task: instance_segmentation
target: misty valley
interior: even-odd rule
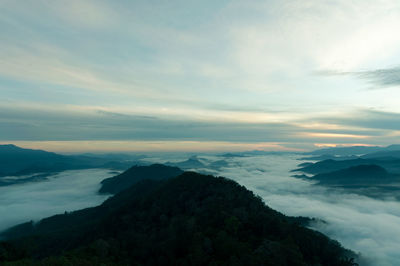
[[[220,266],[400,266],[400,0],[249,0],[158,1],[124,0],[0,0],[0,266]]]
[[[208,153],[98,154],[61,155],[44,151],[25,149],[12,145],[0,145],[0,165],[4,174],[0,177],[0,262],[5,265],[96,265],[100,263],[107,265],[223,265],[395,265],[400,262],[400,242],[397,238],[400,234],[400,147],[396,145],[360,151],[358,147],[324,149],[308,153],[254,151],[230,153]]]

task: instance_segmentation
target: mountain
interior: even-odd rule
[[[207,165],[208,168],[216,170],[220,170],[222,168],[229,167],[229,163],[227,161],[223,160],[217,160],[212,162]]]
[[[392,176],[383,168],[379,166],[375,165],[359,165],[340,170],[327,173],[323,173],[315,175],[310,179],[314,180],[318,180],[319,184],[342,185],[370,185],[385,184],[393,181]]]
[[[165,165],[178,167],[179,168],[186,170],[201,168],[203,168],[206,166],[195,156],[193,156],[188,159],[184,161],[176,162],[169,162],[165,163]]]
[[[56,153],[39,150],[27,149],[21,148],[11,144],[6,145],[0,145],[0,176],[16,176],[29,175],[37,173],[48,173],[76,169],[99,168],[107,168],[112,167],[113,169],[124,170],[132,165],[132,161],[117,161],[106,158],[100,158],[81,155],[61,155]]]
[[[46,218],[35,224],[31,222],[12,228],[2,235],[10,240],[0,244],[0,263],[8,261],[10,265],[31,265],[35,263],[43,265],[237,265],[355,265],[353,259],[356,255],[350,251],[343,249],[338,242],[332,240],[320,233],[301,226],[282,214],[267,207],[260,198],[236,182],[220,177],[206,176],[191,172],[187,172],[177,177],[164,180],[144,180],[108,199],[100,206]]]
[[[314,163],[305,163],[298,165],[302,167],[291,171],[294,171],[292,172],[298,171],[310,174],[318,174],[330,172],[339,170],[354,166],[365,164],[369,164],[373,163],[369,160],[365,160],[360,158],[356,159],[350,160],[336,160],[330,159],[321,161]]]
[[[123,190],[128,188],[134,184],[142,180],[147,179],[154,179],[156,180],[161,179],[165,179],[177,176],[183,173],[181,169],[174,167],[158,164],[154,164],[150,166],[134,166],[130,168],[124,172],[116,176],[110,178],[104,179],[101,183],[100,193],[106,193],[115,194]]]
[[[80,153],[82,154],[77,154],[80,155],[86,156],[88,157],[101,158],[106,159],[110,161],[130,161],[134,160],[136,161],[148,157],[145,155],[137,154],[113,153]]]
[[[235,152],[234,152],[219,154],[220,158],[221,157],[229,158],[242,157],[260,156],[271,155],[279,156],[282,155],[283,156],[288,154],[292,154],[295,152],[279,151],[273,151],[253,150],[249,150],[251,151]]]
[[[219,155],[219,156],[227,158],[237,158],[237,157],[239,158],[248,157],[248,156],[241,153],[226,153]]]
[[[366,154],[360,157],[366,159],[372,159],[389,160],[400,159],[400,150],[393,150],[389,151],[383,151]]]
[[[395,150],[399,151],[400,149],[400,144],[393,144],[388,146],[387,146],[385,150],[388,151],[395,151]]]
[[[354,166],[363,165],[368,165],[372,164],[377,165],[383,168],[387,171],[391,173],[396,173],[396,174],[400,173],[400,159],[383,160],[377,159],[367,159],[357,158],[359,159],[345,160],[324,160],[319,162],[313,163],[299,164],[300,168],[291,171],[298,171],[310,174],[318,174],[336,171]]]
[[[341,156],[326,154],[321,155],[309,156],[308,156],[297,159],[300,160],[319,161],[332,159],[333,160],[348,160],[360,158],[360,156],[352,155]],[[361,157],[363,157],[362,155]]]
[[[55,153],[39,150],[23,149],[11,144],[8,145],[0,145],[0,172],[4,175],[10,175],[18,173],[30,167],[33,167],[41,163],[43,166],[51,164],[60,164],[65,161],[66,157]]]
[[[365,156],[369,154],[382,153],[394,151],[400,152],[400,144],[393,144],[386,147],[376,146],[359,146],[339,147],[335,147],[320,149],[305,153],[307,155],[321,156],[325,156],[324,160],[329,156],[336,157],[357,156]],[[330,159],[335,159],[334,157]],[[368,157],[371,158],[373,157]]]
[[[165,165],[177,167],[186,171],[195,171],[202,174],[207,175],[213,175],[217,173],[217,172],[221,170],[221,168],[229,167],[229,163],[225,160],[216,160],[216,161],[204,158],[201,158],[201,161],[197,156],[193,156],[188,159],[183,161],[175,162],[166,162]]]
[[[384,150],[384,148],[379,146],[351,146],[347,147],[334,147],[315,150],[314,151],[305,153],[307,155],[325,155],[342,156],[363,155],[369,153],[376,152]]]

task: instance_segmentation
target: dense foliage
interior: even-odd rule
[[[354,265],[353,260],[346,258],[355,254],[342,248],[338,243],[319,233],[301,226],[285,216],[269,208],[250,191],[230,180],[188,172],[177,177],[166,180],[144,180],[121,192],[97,207],[47,218],[36,225],[29,223],[8,232],[7,237],[25,237],[2,243],[0,247],[0,261],[5,265],[251,265]]]

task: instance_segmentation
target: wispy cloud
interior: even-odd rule
[[[400,42],[396,29],[400,27],[399,2],[390,0],[353,2],[338,0],[329,5],[318,1],[282,1],[252,2],[236,1],[168,2],[156,4],[143,1],[80,1],[40,1],[19,2],[2,1],[0,14],[2,37],[0,44],[0,88],[4,102],[18,106],[35,104],[47,109],[54,105],[103,110],[137,117],[132,118],[142,131],[113,131],[108,120],[92,122],[103,132],[103,138],[124,138],[148,135],[161,137],[162,132],[155,133],[156,127],[147,121],[136,121],[143,116],[155,116],[166,129],[163,139],[182,136],[172,132],[171,126],[191,126],[193,138],[208,139],[214,134],[216,141],[225,135],[228,140],[243,140],[247,134],[248,141],[275,141],[276,132],[280,131],[284,140],[303,140],[305,132],[319,133],[318,140],[326,139],[328,134],[376,136],[375,132],[366,132],[362,125],[352,126],[347,123],[317,121],[321,126],[305,121],[317,114],[331,114],[340,104],[342,113],[351,113],[356,108],[373,108],[395,112],[400,112],[396,99],[400,96],[400,91],[391,91],[391,98],[378,90],[361,90],[365,85],[353,75],[383,88],[398,84],[398,68],[384,69],[388,65],[394,65]],[[16,136],[32,134],[32,139],[42,139],[51,135],[52,139],[64,139],[75,134],[60,132],[45,120],[32,119],[36,125],[43,125],[51,134],[32,126],[33,122],[24,119],[1,121],[22,129]],[[332,79],[310,74],[322,69],[329,69]],[[66,117],[59,116],[67,127],[75,128]],[[382,69],[374,71],[360,72],[360,69]],[[225,132],[237,132],[236,136]]]
[[[9,108],[2,107],[1,111],[2,115],[0,119],[0,139],[5,140],[193,140],[214,141],[271,142],[288,140],[295,131],[296,127],[286,123],[254,123],[235,121],[220,121],[188,119],[180,119],[134,115],[100,110],[90,110],[57,109]]]
[[[355,127],[367,129],[375,129],[391,131],[396,131],[400,130],[400,113],[394,112],[389,112],[367,109],[361,109],[353,112],[341,114],[335,117],[331,116],[323,116],[315,118],[314,117],[315,121],[323,121],[326,123],[338,124],[344,127]]]
[[[331,76],[352,76],[364,80],[369,83],[373,85],[372,89],[377,89],[391,87],[398,87],[400,84],[400,67],[393,67],[395,68],[379,69],[363,71],[346,72],[332,71],[321,71],[316,73],[320,75]]]
[[[121,141],[131,142],[138,146],[144,146],[137,143],[142,141],[148,144],[159,141],[170,143],[165,146],[172,147],[174,142],[179,150],[179,141],[211,143],[207,147],[213,146],[223,148],[224,145],[214,145],[213,142],[226,142],[225,147],[236,147],[231,143],[238,143],[242,146],[251,145],[258,143],[281,143],[281,147],[302,148],[312,148],[315,143],[326,143],[347,144],[365,142],[365,144],[373,143],[378,144],[389,144],[396,141],[398,128],[392,125],[399,118],[394,114],[383,114],[365,111],[350,117],[339,118],[338,116],[312,117],[304,117],[293,121],[283,119],[287,114],[264,114],[265,120],[249,119],[244,118],[253,113],[231,113],[226,118],[220,113],[200,116],[196,118],[193,113],[186,116],[180,116],[173,113],[167,114],[146,111],[133,113],[126,110],[96,107],[58,106],[44,108],[39,106],[12,106],[2,105],[0,109],[0,140],[8,142],[51,141],[55,142],[76,141],[94,141],[115,144],[115,149],[125,148],[114,143]],[[356,121],[361,114],[365,116],[364,120]],[[228,117],[237,116],[235,120]],[[133,148],[133,146],[125,145],[125,147]],[[386,117],[386,123],[382,117]]]

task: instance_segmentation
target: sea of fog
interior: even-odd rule
[[[228,162],[230,166],[219,169],[202,169],[206,172],[226,177],[234,180],[261,196],[267,205],[274,209],[291,216],[305,216],[317,218],[325,221],[313,224],[312,228],[321,232],[338,241],[346,248],[362,254],[360,265],[372,265],[389,266],[400,265],[400,202],[394,198],[373,198],[352,193],[342,189],[330,189],[316,185],[311,181],[291,177],[291,170],[296,169],[298,165],[304,161],[298,160],[305,155],[282,153],[283,154],[248,156],[244,157],[231,157],[227,158],[216,156],[198,156],[205,164],[223,159]],[[149,162],[164,162],[173,160],[160,157],[149,159]],[[174,158],[175,162],[185,158]]]
[[[400,265],[400,202],[393,199],[376,199],[339,190],[328,189],[323,187],[314,185],[309,181],[291,177],[290,171],[303,161],[296,160],[301,156],[287,154],[285,155],[273,155],[233,158],[228,159],[230,166],[219,170],[217,174],[233,179],[262,197],[267,205],[285,214],[293,216],[305,216],[319,218],[327,222],[313,224],[313,228],[337,240],[345,247],[361,253],[365,261],[360,264],[386,266]]]
[[[230,166],[219,169],[202,169],[206,172],[226,177],[234,180],[251,190],[256,194],[262,197],[266,204],[272,208],[290,216],[305,216],[317,218],[325,221],[313,224],[312,228],[321,232],[338,241],[346,248],[362,254],[360,265],[372,265],[389,266],[400,265],[400,202],[394,198],[373,198],[352,193],[342,189],[330,189],[316,185],[311,181],[291,177],[291,170],[296,169],[298,165],[304,161],[298,160],[305,155],[284,153],[280,154],[239,157],[199,156],[205,164],[223,159],[228,162]],[[170,159],[160,157],[148,159],[149,162],[179,161],[184,159],[183,157]]]
[[[100,182],[104,179],[113,175],[110,170],[102,169],[90,169],[88,170],[77,170],[65,171],[48,177],[48,180],[44,181],[27,183],[8,186],[0,187],[0,231],[14,225],[32,220],[36,220],[56,214],[72,211],[101,204],[108,196],[96,194],[100,186]]]
[[[393,199],[378,199],[350,193],[342,190],[334,190],[315,185],[310,181],[295,178],[291,176],[290,170],[295,169],[300,162],[300,155],[290,154],[270,155],[226,158],[215,156],[198,156],[205,164],[222,159],[228,161],[228,166],[220,169],[201,169],[205,172],[211,173],[233,179],[262,197],[267,205],[285,214],[295,216],[305,216],[319,218],[327,223],[321,222],[313,224],[313,228],[337,240],[345,247],[361,253],[368,263],[361,264],[386,266],[393,265],[400,265],[400,202]],[[66,171],[50,177],[48,181],[15,185],[0,188],[0,230],[19,223],[31,220],[37,220],[47,216],[97,205],[104,201],[108,197],[96,194],[102,180],[112,175],[109,170],[97,169],[90,170]],[[170,156],[166,158],[161,156],[147,159],[147,163],[185,160],[188,156]]]

